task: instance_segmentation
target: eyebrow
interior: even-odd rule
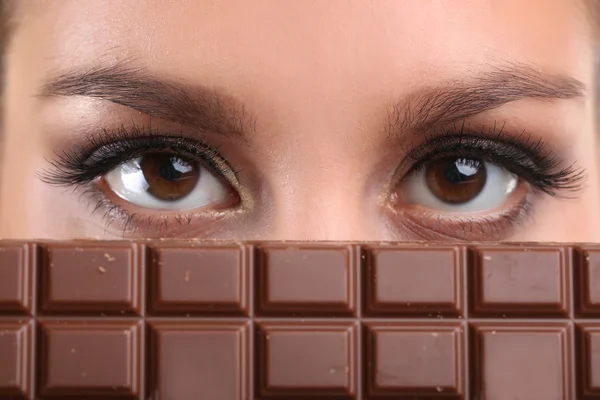
[[[83,96],[104,100],[133,109],[149,116],[173,122],[207,132],[216,133],[235,138],[244,138],[250,130],[254,130],[255,122],[247,113],[244,106],[223,92],[215,89],[159,79],[148,74],[141,68],[128,67],[124,65],[94,67],[83,70],[70,71],[59,75],[43,86],[40,93],[40,97],[69,96]]]
[[[120,65],[102,66],[66,72],[57,76],[42,87],[40,96],[83,96],[101,99],[131,108],[147,115],[205,131],[243,139],[255,128],[256,120],[248,115],[243,104],[217,89],[158,79],[148,74],[143,69]],[[483,72],[473,73],[473,78],[454,81],[417,90],[391,105],[388,115],[388,134],[427,131],[435,127],[455,122],[499,107],[508,103],[528,98],[549,100],[581,98],[585,96],[585,84],[575,79],[561,74],[545,74],[538,69],[522,63],[512,63],[491,67]]]
[[[433,87],[420,89],[391,105],[389,112],[388,129],[390,134],[401,132],[423,132],[446,124],[450,124],[499,107],[512,102],[525,99],[553,100],[585,98],[585,85],[579,80],[561,74],[545,74],[531,66],[519,63],[512,63],[504,66],[495,66],[483,72],[473,74],[473,78],[451,82]]]

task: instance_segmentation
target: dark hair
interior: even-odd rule
[[[4,60],[5,50],[7,45],[10,27],[10,17],[11,13],[12,1],[10,0],[0,0],[0,92],[2,91],[3,85]],[[1,106],[1,100],[0,103]]]
[[[4,52],[5,46],[7,41],[9,26],[10,14],[11,0],[0,0],[0,58]]]
[[[10,5],[8,3],[9,0],[0,0],[0,124],[2,123],[3,117],[3,111],[4,107],[3,102],[4,96],[2,96],[4,85],[4,74],[5,50],[7,43],[8,38],[9,22],[9,9]]]

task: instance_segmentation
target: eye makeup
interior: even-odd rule
[[[48,161],[51,166],[38,174],[41,180],[50,185],[76,189],[84,201],[90,202],[93,208],[92,214],[100,214],[107,228],[115,228],[124,236],[163,237],[184,236],[193,232],[204,232],[207,225],[214,225],[215,221],[221,220],[226,212],[239,211],[241,204],[239,172],[221,155],[217,146],[213,146],[203,137],[197,134],[189,135],[182,132],[166,135],[150,126],[134,125],[129,128],[105,129],[91,136],[83,136],[83,140],[60,153]],[[223,201],[192,210],[175,210],[155,209],[136,206],[114,192],[107,179],[116,169],[138,164],[145,165],[137,161],[150,158],[168,160],[185,160],[211,175],[210,178],[219,182],[227,193]],[[138,167],[141,173],[147,172]]]
[[[531,222],[536,204],[547,196],[566,199],[574,197],[582,188],[587,174],[574,164],[565,163],[559,154],[541,139],[534,139],[532,135],[524,132],[514,136],[496,129],[475,131],[463,124],[457,129],[440,131],[427,135],[423,142],[407,149],[406,156],[398,167],[391,191],[390,209],[399,226],[424,240],[446,237],[456,240],[502,240],[511,236],[516,228]],[[476,184],[471,201],[465,201],[460,205],[444,205],[443,197],[438,202],[442,207],[437,210],[407,195],[405,188],[414,186],[414,179],[430,174],[432,166],[439,169],[439,164],[446,168],[441,177],[450,181],[445,183],[449,188],[452,183],[459,194],[469,180],[456,178],[460,171],[481,170],[486,166],[497,175],[505,175],[507,179],[493,182],[486,186]],[[491,203],[483,211],[477,197],[491,191],[504,190],[504,200],[500,204]],[[506,190],[495,185],[512,182],[511,176],[516,177],[516,184],[510,184]],[[478,176],[472,175],[470,184]],[[478,204],[479,208],[473,208],[472,204]]]
[[[406,156],[397,169],[405,177],[420,170],[426,165],[434,161],[449,157],[464,158],[472,158],[492,163],[513,173],[529,183],[534,189],[552,196],[566,196],[580,190],[586,174],[574,164],[565,165],[558,153],[541,139],[534,139],[532,135],[524,132],[516,136],[509,135],[503,131],[486,130],[476,131],[468,129],[464,123],[458,130],[448,130],[428,135],[422,144],[406,149]]]
[[[518,225],[530,222],[537,201],[542,201],[544,196],[567,198],[574,195],[582,188],[586,172],[571,164],[565,163],[560,154],[543,141],[525,132],[515,135],[499,130],[473,130],[464,123],[460,126],[425,134],[418,144],[405,146],[390,185],[387,207],[393,225],[408,239],[499,240],[509,237]],[[164,133],[145,126],[122,127],[112,130],[103,130],[49,159],[50,167],[40,174],[41,179],[48,184],[79,189],[82,198],[92,202],[95,212],[102,213],[107,226],[120,227],[123,236],[164,237],[183,237],[202,230],[203,224],[215,224],[225,213],[243,209],[244,197],[239,194],[245,190],[238,171],[221,154],[218,146],[211,146],[206,138],[196,135]],[[113,193],[105,178],[108,173],[134,160],[156,154],[161,159],[171,159],[164,154],[197,163],[207,170],[227,188],[229,194],[222,204],[210,204],[194,210],[161,210],[139,207]],[[490,164],[517,177],[518,182],[500,207],[472,212],[459,206],[451,211],[423,206],[418,198],[408,201],[403,191],[409,180],[413,179],[436,163],[445,162],[452,167],[455,158],[461,166],[473,169]]]
[[[48,184],[63,186],[73,186],[87,183],[107,173],[117,166],[147,154],[160,153],[172,154],[183,158],[197,160],[214,173],[218,174],[232,185],[238,184],[237,173],[227,160],[220,155],[218,147],[211,146],[204,138],[198,135],[188,136],[182,133],[175,135],[165,135],[149,126],[134,125],[130,128],[121,127],[113,130],[104,129],[101,133],[85,137],[83,143],[57,154],[54,159],[49,160],[51,167],[42,172],[41,179]]]

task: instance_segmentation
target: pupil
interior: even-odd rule
[[[460,183],[461,180],[462,182],[462,177],[459,171],[455,168],[451,166],[451,167],[446,169],[445,173],[445,177],[447,181],[451,183],[456,184]]]
[[[481,166],[479,162],[474,160],[459,159],[453,163],[448,164],[444,174],[446,179],[450,183],[455,184],[459,184],[467,182],[473,179],[477,179],[477,174]]]
[[[487,172],[485,166],[481,161],[473,159],[458,159],[454,158],[434,162],[428,165],[426,169],[426,178],[428,187],[437,198],[442,201],[449,204],[461,204],[469,202],[478,196],[484,187],[487,179]]]
[[[184,161],[175,157],[171,157],[159,166],[159,173],[162,178],[168,181],[175,181],[181,178],[183,174],[190,172],[193,169]]]
[[[181,175],[174,167],[172,163],[173,162],[167,162],[160,165],[159,172],[162,178],[168,181],[172,181],[178,179]]]
[[[147,185],[147,192],[158,199],[166,201],[176,201],[182,199],[193,191],[199,181],[200,175],[200,169],[197,163],[168,154],[153,154],[142,157],[140,163],[140,167]]]

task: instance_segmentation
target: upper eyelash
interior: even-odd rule
[[[401,167],[405,165],[407,160],[413,163],[405,177],[417,172],[429,162],[442,158],[453,156],[479,158],[505,168],[529,182],[533,188],[553,196],[563,191],[577,191],[581,189],[586,176],[584,171],[572,165],[561,168],[562,160],[551,152],[542,140],[532,140],[531,135],[522,134],[516,137],[504,134],[502,128],[498,133],[490,132],[474,132],[466,128],[464,124],[457,130],[431,134],[424,144],[408,149],[406,158]],[[183,136],[163,135],[147,126],[134,126],[128,129],[123,126],[115,130],[105,130],[100,134],[89,137],[86,145],[58,154],[56,159],[49,161],[53,169],[41,171],[40,178],[46,183],[63,186],[76,186],[88,183],[105,174],[120,164],[144,155],[153,150],[167,151],[201,160],[213,172],[224,175],[223,165],[227,166],[235,177],[236,172],[219,154],[217,148],[211,146],[200,139],[193,139]]]
[[[119,165],[152,152],[169,151],[178,156],[191,158],[201,161],[212,172],[225,176],[224,165],[235,175],[236,173],[226,160],[218,153],[218,148],[211,146],[200,139],[193,139],[183,136],[164,135],[157,131],[152,130],[150,126],[134,126],[130,128],[121,127],[114,130],[103,130],[102,134],[93,135],[87,138],[87,143],[70,150],[57,154],[55,160],[47,160],[53,168],[44,170],[39,174],[42,181],[49,184],[60,186],[76,186],[86,184],[103,175]]]
[[[563,160],[554,154],[541,139],[533,140],[531,135],[522,134],[518,136],[509,136],[501,130],[497,133],[491,132],[474,132],[467,129],[464,125],[457,131],[447,131],[431,135],[424,144],[408,149],[404,165],[409,161],[413,163],[404,177],[406,177],[420,171],[427,163],[443,158],[452,157],[477,158],[497,165],[508,170],[528,182],[534,189],[555,197],[561,192],[576,192],[582,189],[586,176],[585,171],[579,168],[574,164],[563,166]]]

